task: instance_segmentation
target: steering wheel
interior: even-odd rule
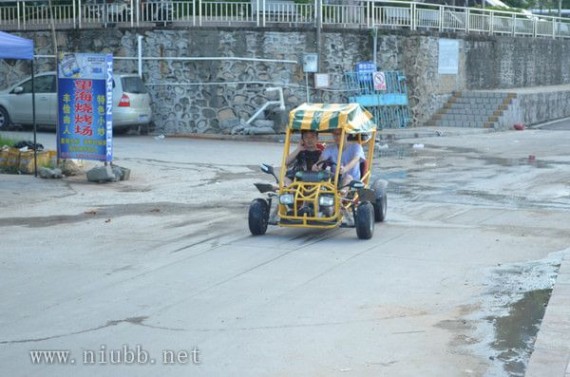
[[[321,161],[316,163],[317,167],[319,167],[319,169],[324,170],[328,167],[330,167],[332,171],[333,170],[334,170],[337,164],[330,158]]]

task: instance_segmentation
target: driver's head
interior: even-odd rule
[[[315,131],[302,131],[301,136],[302,139],[305,145],[305,147],[312,148],[316,147],[316,145],[318,141],[318,133]]]

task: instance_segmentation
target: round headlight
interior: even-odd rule
[[[280,204],[288,205],[293,204],[294,199],[292,194],[282,194],[284,195],[280,195],[279,200]]]
[[[319,206],[326,207],[334,206],[335,200],[334,201],[334,196],[330,195],[321,195],[319,198]]]

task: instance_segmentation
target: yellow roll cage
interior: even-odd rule
[[[334,130],[341,129],[341,136],[337,161],[341,161],[342,152],[346,142],[358,142],[366,152],[366,170],[360,180],[369,188],[374,153],[374,149],[377,129],[376,125],[372,120],[372,115],[357,103],[349,104],[303,104],[291,111],[287,128],[279,178],[280,183],[279,192],[280,197],[285,194],[293,194],[293,206],[279,203],[279,225],[291,227],[332,228],[340,225],[343,218],[341,208],[351,211],[359,201],[358,193],[346,198],[339,188],[340,170],[341,164],[337,164],[333,176],[329,180],[310,182],[295,179],[288,187],[283,184],[287,170],[286,159],[290,151],[292,136],[303,131],[315,131],[322,135],[332,134]],[[334,205],[329,216],[317,216],[317,210],[311,215],[299,209],[304,205],[311,204],[313,209],[319,208],[319,198],[327,195],[334,196]],[[347,141],[348,136],[351,140]]]

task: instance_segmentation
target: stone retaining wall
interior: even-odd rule
[[[230,132],[238,119],[247,120],[268,100],[276,100],[276,94],[264,92],[266,87],[283,86],[287,111],[306,100],[305,76],[300,65],[285,61],[299,62],[304,52],[316,52],[318,48],[315,29],[283,29],[188,28],[127,30],[112,28],[99,30],[57,31],[58,49],[75,52],[110,52],[116,57],[115,71],[136,72],[137,60],[120,60],[126,57],[135,57],[137,53],[137,35],[143,35],[143,56],[157,58],[161,60],[144,60],[142,76],[151,92],[157,132],[169,134]],[[570,41],[489,36],[446,36],[459,39],[459,70],[457,75],[442,75],[438,73],[438,35],[395,31],[391,33],[385,32],[378,34],[377,61],[382,70],[401,70],[406,74],[413,120],[412,126],[422,125],[440,108],[454,90],[505,89],[526,86],[570,84]],[[369,30],[324,30],[321,34],[321,71],[331,74],[332,87],[327,90],[308,90],[312,102],[346,102],[347,95],[342,78],[344,71],[353,71],[356,62],[372,60],[373,38]],[[11,84],[29,73],[29,65],[24,62],[0,62],[0,87]],[[48,31],[18,33],[35,41],[37,55],[53,54],[52,34]],[[228,57],[273,59],[269,62],[229,60],[209,60],[191,61],[167,60],[176,57]],[[570,111],[559,100],[547,113],[570,117]],[[54,70],[53,59],[38,59],[38,71]],[[540,111],[525,107],[529,114],[539,115]],[[525,105],[532,106],[541,104],[538,100]],[[275,119],[284,119],[283,114],[274,114]],[[310,74],[310,87],[314,80]]]
[[[513,125],[517,123],[528,125],[538,124],[553,120],[570,117],[570,85],[565,86],[539,88],[535,90],[520,90],[513,92],[517,95],[509,109],[500,120],[500,127],[504,129],[512,129]]]

